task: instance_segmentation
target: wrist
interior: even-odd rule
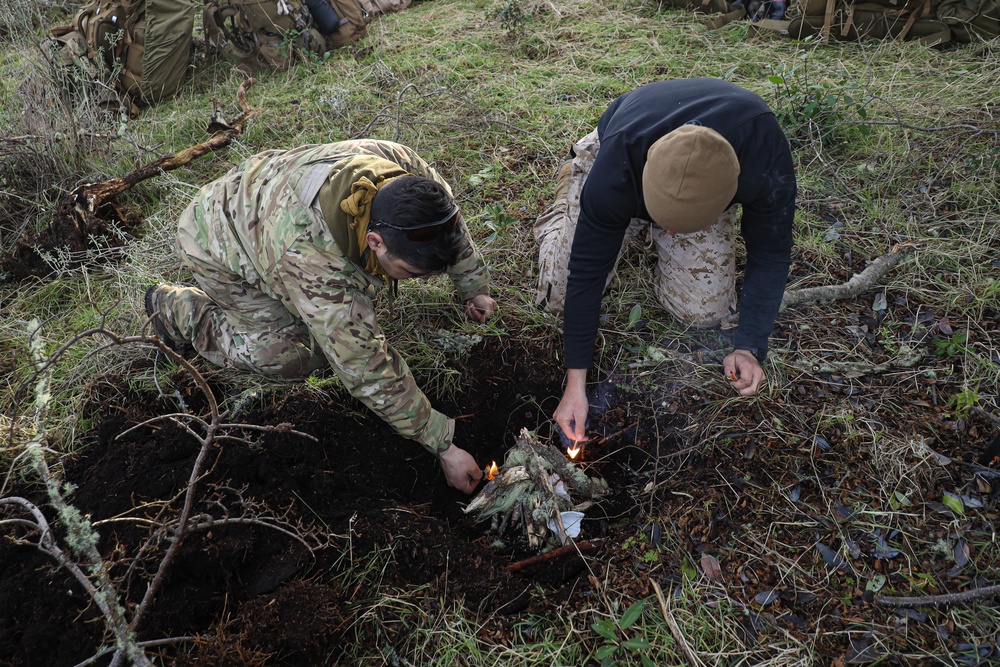
[[[759,363],[763,362],[767,355],[767,350],[755,347],[745,346],[734,348],[734,352],[739,351],[743,351],[748,353],[754,357]]]
[[[586,392],[586,387],[587,369],[567,369],[565,392],[567,393],[574,392]]]

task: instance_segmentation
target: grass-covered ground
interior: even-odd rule
[[[490,665],[651,664],[983,664],[1000,661],[997,598],[971,591],[1000,584],[1000,555],[996,543],[1000,468],[981,457],[1000,428],[1000,189],[1000,69],[995,43],[930,49],[913,43],[811,44],[751,34],[743,21],[709,32],[698,17],[649,2],[427,0],[373,23],[364,41],[282,72],[261,70],[247,97],[256,114],[239,140],[224,150],[138,184],[119,199],[145,217],[121,249],[97,248],[79,257],[50,253],[48,277],[0,284],[0,364],[5,498],[33,483],[44,460],[53,470],[93,435],[89,429],[103,417],[90,400],[108,376],[137,391],[165,390],[150,345],[108,345],[106,335],[76,340],[52,367],[51,395],[36,391],[31,341],[43,359],[89,328],[137,336],[145,319],[140,297],[148,283],[186,278],[171,250],[172,225],[197,188],[259,150],[361,137],[390,139],[412,146],[449,180],[493,272],[502,318],[486,326],[446,318],[453,329],[489,340],[531,340],[540,367],[559,363],[560,322],[532,308],[535,251],[530,226],[552,197],[555,169],[571,142],[590,131],[610,100],[644,83],[665,78],[720,77],[755,91],[771,103],[792,141],[800,188],[790,290],[841,284],[893,249],[907,254],[893,269],[856,295],[788,308],[779,316],[763,392],[753,399],[733,396],[720,376],[717,356],[703,353],[704,337],[680,328],[656,306],[642,249],[631,249],[606,299],[597,382],[615,370],[635,395],[657,398],[631,407],[633,414],[678,411],[666,473],[620,493],[631,499],[630,525],[618,528],[579,586],[589,597],[539,615],[494,623],[451,603],[422,615],[420,591],[371,589],[382,596],[357,601],[337,664]],[[235,92],[243,77],[225,63],[198,59],[180,95],[133,118],[98,113],[84,90],[71,100],[53,90],[35,38],[71,16],[41,3],[28,12],[4,8],[0,74],[0,252],[49,223],[62,197],[80,184],[113,178],[204,140],[214,100],[235,117]],[[451,296],[444,280],[405,287],[381,323],[431,395],[447,401],[475,379],[428,340]],[[337,582],[378,581],[379,554],[354,554]],[[259,380],[225,372],[214,379],[235,402],[261,386]],[[0,533],[21,536],[12,510],[0,516]],[[337,397],[336,383],[316,379],[310,390]],[[902,605],[878,596],[933,596]],[[970,592],[964,601],[932,597]],[[644,600],[641,616],[625,611]],[[292,387],[265,387],[279,396]]]

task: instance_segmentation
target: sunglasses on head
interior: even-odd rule
[[[419,243],[433,241],[443,232],[450,232],[457,225],[459,209],[457,204],[450,213],[439,220],[432,222],[414,226],[404,227],[377,220],[370,221],[373,227],[385,227],[403,232],[410,241]]]

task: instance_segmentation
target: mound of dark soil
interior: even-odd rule
[[[272,527],[250,524],[220,524],[189,534],[139,632],[140,638],[197,637],[196,641],[161,649],[183,664],[238,664],[303,665],[335,657],[354,618],[352,604],[366,595],[366,583],[342,589],[335,582],[350,558],[361,564],[374,550],[392,554],[380,563],[379,583],[389,591],[426,587],[428,601],[463,602],[472,615],[502,617],[530,608],[565,602],[587,574],[577,554],[513,574],[507,565],[534,554],[516,539],[501,547],[461,509],[470,497],[447,487],[436,461],[414,442],[402,439],[354,401],[330,402],[317,393],[300,389],[272,395],[239,419],[242,424],[282,425],[317,438],[318,443],[291,432],[226,431],[242,440],[227,439],[211,450],[206,474],[199,482],[204,501],[195,510],[218,519],[252,513],[307,527],[332,544],[312,554],[304,545]],[[164,421],[124,433],[137,424],[172,409],[152,396],[130,395],[118,386],[116,398],[106,401],[98,439],[65,465],[65,478],[79,485],[72,501],[100,526],[102,554],[120,556],[112,575],[121,578],[133,605],[141,599],[149,573],[128,569],[149,528],[145,522],[114,520],[128,512],[156,520],[186,486],[200,444],[183,427]],[[102,639],[102,623],[76,582],[42,553],[9,543],[0,544],[0,603],[6,612],[0,627],[0,665],[71,665],[89,658]],[[465,363],[466,385],[457,398],[439,407],[457,417],[455,441],[484,465],[499,461],[522,428],[543,431],[560,392],[561,370],[543,361],[548,353],[502,347],[480,346]],[[609,477],[618,495],[590,512],[584,536],[593,539],[608,532],[610,515],[629,512],[629,468],[649,458],[641,447],[594,466],[594,473]],[[605,425],[597,419],[591,428],[622,431],[620,421]],[[197,411],[201,397],[193,388],[186,404]]]

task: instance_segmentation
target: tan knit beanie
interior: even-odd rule
[[[642,176],[642,184],[644,201],[652,221],[665,230],[680,233],[689,233],[708,228],[724,212],[736,193],[740,166],[733,147],[717,132],[701,125],[683,125],[660,138],[649,148]]]

